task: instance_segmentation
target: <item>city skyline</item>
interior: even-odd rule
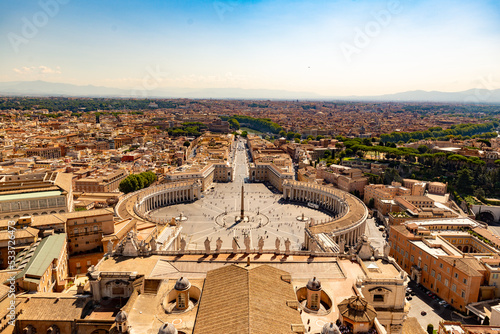
[[[500,5],[492,1],[480,1],[475,3],[442,1],[323,1],[312,4],[302,1],[256,1],[170,2],[146,1],[139,4],[131,1],[102,3],[90,0],[84,4],[65,0],[48,0],[22,3],[4,1],[0,6],[0,31],[4,46],[0,51],[0,82],[41,80],[52,82],[111,87],[129,90],[229,88],[283,90],[294,92],[308,92],[322,96],[376,95],[416,90],[455,92],[474,88],[500,89],[500,66],[496,60],[500,52]]]

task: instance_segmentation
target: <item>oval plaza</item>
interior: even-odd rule
[[[227,143],[227,163],[196,162],[196,155],[189,169],[168,171],[163,183],[129,195],[121,200],[116,209],[121,218],[134,217],[160,225],[175,225],[181,228],[180,236],[173,249],[199,250],[208,248],[231,249],[236,244],[238,249],[273,249],[280,248],[290,250],[310,250],[338,252],[341,245],[354,246],[365,230],[365,222],[368,216],[367,209],[363,202],[351,194],[333,187],[294,180],[293,165],[290,158],[273,152],[262,158],[266,150],[259,147],[261,139],[236,140],[228,135],[225,139]],[[210,144],[221,142],[220,138],[211,138]],[[195,151],[204,153],[204,147],[199,145]]]

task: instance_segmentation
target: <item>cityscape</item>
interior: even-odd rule
[[[64,0],[0,2],[0,33],[2,40],[0,72],[0,333],[12,334],[244,334],[494,334],[500,329],[500,71],[499,63],[500,7],[495,1],[333,1],[165,1],[79,2]]]

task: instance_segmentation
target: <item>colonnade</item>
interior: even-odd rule
[[[367,208],[361,200],[351,194],[338,189],[323,186],[314,184],[291,180],[287,180],[283,182],[283,197],[284,199],[316,204],[320,207],[329,211],[333,217],[328,221],[315,224],[311,227],[313,233],[327,233],[337,244],[341,244],[341,240],[344,240],[346,245],[356,245],[358,238],[365,234],[366,221],[368,214]]]
[[[161,207],[185,202],[189,202],[201,198],[201,185],[197,182],[174,182],[156,186],[149,188],[139,195],[136,205],[137,213],[142,216],[146,213]]]

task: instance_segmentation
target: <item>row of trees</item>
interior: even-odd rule
[[[440,127],[432,127],[425,131],[405,132],[393,132],[389,134],[382,134],[380,138],[382,142],[407,142],[411,140],[418,140],[432,138],[445,138],[449,136],[471,136],[491,132],[500,125],[499,121],[492,121],[487,123],[477,124],[460,124],[451,126],[451,128],[444,130]]]
[[[147,109],[151,101],[148,99],[124,99],[110,98],[74,99],[60,97],[42,98],[15,97],[0,99],[0,110],[17,109],[27,110],[36,109],[46,109],[50,112],[55,112],[69,110],[73,112],[107,110],[132,109]],[[166,100],[157,100],[156,102],[159,108],[175,108],[182,103]]]
[[[235,115],[230,117],[228,116],[221,116],[221,120],[228,121],[231,119],[238,121],[238,124],[246,124],[250,128],[263,132],[267,132],[275,134],[279,134],[282,128],[279,124],[273,122],[269,119],[265,118],[254,118],[249,116],[239,115]]]
[[[139,174],[131,174],[121,181],[119,185],[119,190],[124,193],[128,193],[136,191],[150,186],[154,182],[155,182],[157,178],[154,172],[149,171],[147,172],[143,172]]]
[[[200,122],[184,122],[186,123],[182,123],[180,127],[176,127],[170,128],[166,131],[168,132],[170,136],[176,137],[181,136],[192,136],[197,137],[201,135],[208,127],[204,124]]]

